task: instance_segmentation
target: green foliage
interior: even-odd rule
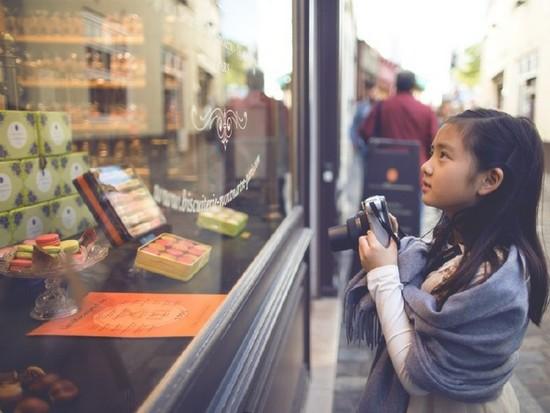
[[[224,60],[226,64],[225,81],[227,84],[246,85],[246,75],[247,65],[244,57],[248,54],[247,47],[232,40],[224,39]]]
[[[481,44],[479,43],[466,48],[461,56],[459,65],[454,69],[454,73],[458,81],[470,87],[477,85],[480,79],[481,51]]]

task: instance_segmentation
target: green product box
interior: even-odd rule
[[[11,244],[12,234],[12,230],[10,224],[9,217],[9,213],[0,213],[0,248]]]
[[[62,155],[60,158],[60,183],[63,195],[77,194],[78,192],[72,183],[74,179],[82,175],[90,169],[90,162],[88,152],[76,152],[70,154]]]
[[[64,112],[35,112],[40,154],[44,156],[57,155],[71,152],[72,148],[72,141],[71,122],[68,114]]]
[[[19,111],[0,111],[0,161],[9,160],[16,160],[31,157],[37,157],[39,153],[37,132],[35,125],[36,121],[33,112]]]
[[[29,205],[39,202],[49,201],[62,195],[61,190],[61,186],[59,182],[60,162],[59,157],[49,157],[45,158],[38,158],[22,160],[21,165],[24,174],[25,198],[25,204]]]
[[[27,239],[33,239],[40,235],[51,231],[50,220],[50,207],[48,203],[40,203],[38,204],[9,211],[9,220],[12,226],[12,242],[15,243],[21,242]]]
[[[20,161],[5,161],[0,163],[0,212],[2,212],[17,208],[23,207],[25,203],[23,179],[24,177],[22,171]]]
[[[51,224],[52,230],[60,235],[61,238],[67,238],[73,236],[82,232],[89,227],[96,225],[95,220],[79,195],[71,195],[73,196],[62,197],[50,202],[51,216],[52,214]]]
[[[198,214],[197,224],[199,227],[233,237],[238,235],[243,230],[247,223],[248,219],[248,215],[244,213],[225,207],[214,207]]]

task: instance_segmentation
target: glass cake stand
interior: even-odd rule
[[[69,258],[60,263],[46,267],[22,269],[18,271],[9,270],[9,261],[0,261],[0,273],[8,277],[30,279],[44,279],[45,289],[35,300],[35,305],[30,315],[33,319],[40,320],[51,320],[71,316],[78,312],[78,306],[74,299],[69,296],[66,286],[63,285],[63,281],[66,281],[68,272],[76,273],[94,265],[104,259],[108,255],[109,247],[98,244],[94,244],[86,248],[82,247],[80,252],[84,255],[81,260],[71,262]]]

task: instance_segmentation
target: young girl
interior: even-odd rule
[[[519,412],[518,401],[508,381],[518,360],[518,353],[529,319],[539,326],[548,302],[548,275],[544,254],[536,230],[537,209],[541,193],[544,166],[542,141],[531,121],[492,110],[469,110],[446,121],[434,138],[431,158],[422,165],[422,197],[425,204],[441,209],[444,214],[435,228],[433,240],[427,243],[418,238],[406,237],[401,240],[399,251],[393,241],[387,249],[382,246],[371,231],[359,239],[359,250],[363,271],[350,281],[346,294],[346,319],[348,339],[365,339],[371,347],[377,346],[375,358],[359,408],[359,412],[499,412]]]

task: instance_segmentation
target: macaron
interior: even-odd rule
[[[186,265],[190,265],[194,263],[197,259],[197,257],[193,255],[186,254],[177,258],[177,260],[178,262]]]
[[[204,247],[196,246],[194,246],[187,251],[188,254],[191,254],[196,256],[200,256],[206,251]]]
[[[78,240],[63,240],[65,241],[61,241],[60,246],[61,251],[62,251],[66,254],[72,254],[76,253],[80,251],[80,245]]]
[[[40,247],[55,245],[53,246],[58,246],[60,243],[60,239],[58,234],[56,233],[49,233],[47,234],[42,234],[35,238],[37,245],[42,246]]]
[[[182,251],[172,248],[166,250],[166,253],[172,255],[170,256],[176,257],[180,256],[184,254]]]
[[[32,261],[32,252],[17,251],[15,256],[18,258],[30,260]]]
[[[174,241],[169,239],[161,238],[162,239],[158,239],[154,242],[157,244],[165,246],[171,245]]]
[[[51,255],[56,255],[60,253],[61,249],[61,247],[60,246],[52,245],[47,245],[42,247],[44,251]]]
[[[17,246],[17,252],[23,252],[30,253],[32,254],[34,247],[33,245],[25,244],[20,244],[18,245]]]
[[[14,270],[28,268],[32,267],[32,261],[27,259],[23,259],[17,258],[10,261],[10,270]]]
[[[36,241],[33,239],[27,239],[29,240],[24,240],[23,243],[25,245],[32,245],[32,246],[36,245]]]

